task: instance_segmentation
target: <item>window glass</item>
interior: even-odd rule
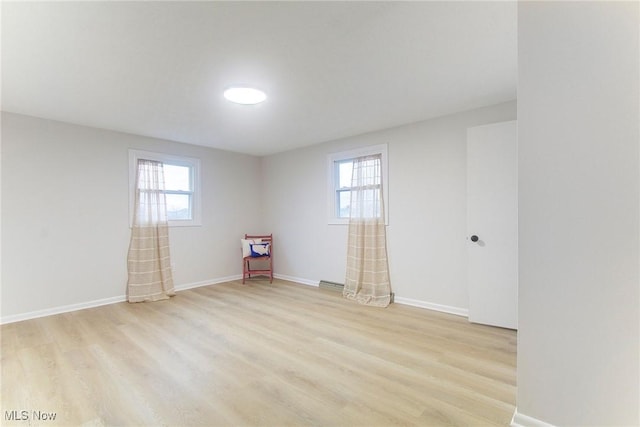
[[[350,210],[351,190],[347,190],[345,191],[339,191],[338,194],[338,213],[337,211],[338,218],[349,218]]]
[[[165,190],[182,191],[191,191],[191,168],[187,166],[176,165],[168,163],[164,163],[163,168],[164,168],[165,186]]]
[[[339,188],[350,188],[352,179],[353,163],[352,159],[338,162],[339,184]]]
[[[174,194],[168,193],[164,195],[166,196],[167,217],[168,220],[192,220],[191,198],[191,194]]]

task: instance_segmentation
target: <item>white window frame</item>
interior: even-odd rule
[[[382,184],[385,219],[385,225],[389,225],[389,185],[388,162],[388,153],[387,144],[382,144],[378,145],[363,147],[346,151],[330,153],[327,157],[328,195],[328,224],[333,225],[348,225],[350,219],[338,217],[337,210],[337,193],[339,189],[338,171],[336,166],[339,162],[365,156],[377,155],[381,155]]]
[[[191,171],[192,191],[192,219],[188,220],[168,220],[169,227],[194,226],[201,226],[201,197],[200,174],[200,159],[164,153],[153,152],[131,149],[129,149],[129,210],[130,226],[133,226],[133,219],[135,202],[136,184],[136,179],[138,159],[143,159],[161,162],[168,164],[189,167]]]

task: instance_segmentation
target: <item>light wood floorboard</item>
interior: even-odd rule
[[[384,309],[360,306],[343,299],[339,293],[277,280],[273,284],[256,278],[243,285],[238,281],[183,291],[169,301],[136,304],[120,303],[1,326],[1,425],[51,425],[294,426],[507,426],[514,411],[516,388],[516,332],[509,330],[471,324],[464,318],[397,304]],[[55,420],[37,420],[43,414],[55,414]]]

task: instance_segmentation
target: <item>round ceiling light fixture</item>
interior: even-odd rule
[[[228,100],[235,103],[246,105],[254,105],[262,102],[266,100],[267,96],[263,91],[254,88],[246,87],[231,87],[224,91],[224,97]]]

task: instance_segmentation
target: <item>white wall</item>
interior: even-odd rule
[[[262,159],[189,145],[3,113],[2,181],[3,227],[2,312],[3,320],[49,309],[122,297],[126,280],[126,255],[129,239],[127,182],[128,148],[184,155],[201,158],[203,187],[203,227],[171,228],[172,259],[175,265],[174,279],[178,286],[212,281],[238,274],[237,238],[245,232],[273,232],[276,236],[274,257],[277,273],[299,279],[344,281],[346,226],[327,225],[327,154],[360,146],[388,143],[390,186],[388,241],[393,288],[398,297],[464,310],[468,307],[465,262],[465,190],[466,186],[465,151],[467,126],[515,119],[515,101],[494,106],[288,152]]]
[[[184,144],[72,125],[12,114],[2,113],[2,120],[2,315],[2,319],[53,308],[124,296],[125,292],[127,251],[130,237],[128,195],[128,148],[201,158],[202,200],[202,227],[175,227],[170,230],[172,260],[175,266],[174,279],[177,286],[210,281],[240,274],[239,239],[245,232],[261,231],[262,219],[252,211],[256,201],[260,201],[259,185],[261,173],[259,158]]]
[[[344,283],[347,227],[343,225],[328,225],[327,174],[327,154],[363,146],[387,143],[389,160],[389,202],[388,250],[392,286],[397,297],[466,310],[468,306],[466,275],[466,131],[468,127],[516,119],[515,101],[494,106],[456,114],[432,120],[367,134],[291,151],[263,158],[266,223],[274,233],[277,245],[274,260],[277,273],[316,282],[321,279]]]
[[[520,2],[519,7],[519,77],[518,100],[519,150],[519,269],[518,413],[515,421],[532,421],[522,415],[555,425],[640,425],[640,353],[639,194],[640,190],[639,129],[639,4],[635,2]]]

